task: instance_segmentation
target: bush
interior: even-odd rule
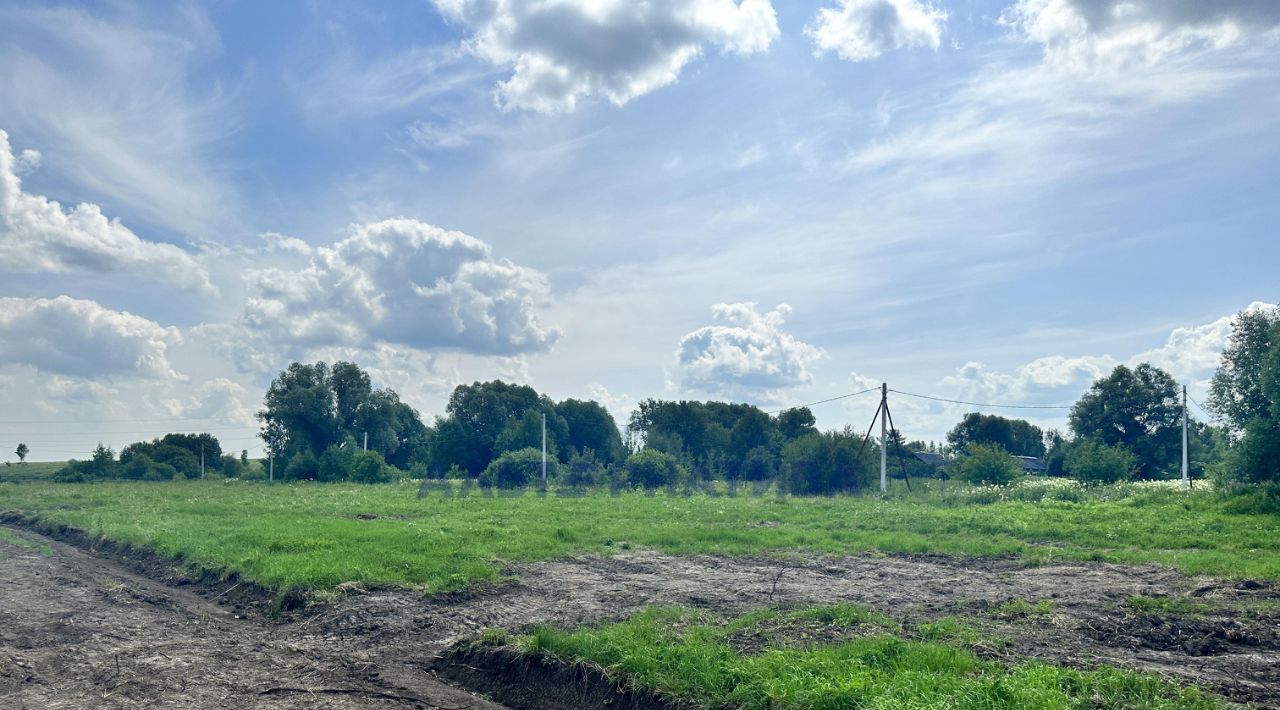
[[[492,461],[480,476],[481,485],[503,488],[517,488],[541,481],[542,471],[542,452],[535,448],[525,448],[519,450],[506,452]],[[547,475],[550,480],[558,474],[558,463],[549,456],[547,460]]]
[[[835,434],[814,434],[803,436],[786,444],[782,451],[782,477],[791,493],[801,495],[828,495],[843,491],[857,491],[869,484],[869,472],[857,458],[857,444],[852,438]]]
[[[239,478],[245,472],[246,464],[238,457],[234,455],[223,455],[221,462],[221,469],[224,476],[231,478]]]
[[[598,461],[590,448],[582,451],[573,453],[568,461],[566,469],[561,479],[561,483],[567,486],[590,486],[602,482],[604,475],[604,466]]]
[[[739,472],[741,480],[752,481],[761,481],[773,478],[776,473],[776,463],[774,455],[764,446],[751,449],[743,459]]]
[[[285,468],[283,478],[287,480],[315,480],[318,476],[318,462],[311,450],[303,450],[292,457]]]
[[[386,464],[382,455],[375,451],[359,451],[354,454],[350,471],[350,480],[359,483],[382,483],[392,480],[392,468]]]
[[[645,449],[628,457],[624,465],[623,476],[623,484],[631,486],[639,486],[649,490],[667,485],[675,485],[679,483],[682,474],[679,460],[675,456],[655,449]]]
[[[351,478],[355,459],[356,451],[354,440],[348,438],[345,442],[329,446],[323,453],[319,459],[317,467],[317,480],[330,482],[347,480]]]
[[[1228,457],[1226,470],[1231,478],[1246,482],[1280,482],[1280,425],[1277,421],[1258,418],[1249,422],[1243,435]]]
[[[960,460],[956,470],[957,478],[975,484],[1007,485],[1015,480],[1022,472],[1021,465],[999,444],[970,444],[967,448],[967,454]]]
[[[1064,461],[1064,468],[1068,475],[1081,481],[1092,483],[1113,483],[1133,479],[1138,469],[1138,461],[1135,455],[1123,446],[1109,446],[1095,440],[1085,440],[1073,444]]]

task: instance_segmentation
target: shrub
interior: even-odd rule
[[[228,454],[222,457],[221,466],[222,474],[227,477],[232,478],[238,478],[245,472],[246,464],[237,456]]]
[[[480,476],[481,485],[503,488],[517,488],[541,481],[542,471],[542,454],[540,450],[532,447],[504,453],[492,461]],[[558,474],[558,464],[550,455],[547,460],[547,477],[552,478]]]
[[[392,477],[392,467],[388,466],[381,454],[375,451],[359,451],[354,454],[350,471],[350,479],[358,483],[380,483],[390,481]]]
[[[567,486],[590,486],[601,482],[604,476],[604,467],[596,458],[594,452],[589,448],[582,451],[573,453],[568,461],[566,470],[561,479],[561,483]]]
[[[356,452],[354,440],[348,438],[345,442],[329,446],[320,457],[317,466],[317,480],[324,481],[344,481],[351,478]]]
[[[851,438],[834,434],[814,434],[803,436],[786,444],[782,452],[783,477],[790,493],[802,495],[828,495],[842,491],[858,491],[869,482],[869,473],[857,458],[856,442]]]
[[[776,473],[776,465],[775,458],[768,448],[762,446],[751,449],[744,458],[740,470],[740,479],[750,481],[758,481],[772,479]]]
[[[1007,485],[1015,480],[1021,473],[1021,465],[999,444],[975,444],[968,445],[966,455],[960,460],[956,470],[956,476],[962,480],[975,484]]]
[[[648,489],[680,483],[681,467],[678,459],[673,455],[654,449],[645,449],[628,457],[624,465],[623,483],[632,486],[638,486]]]
[[[1130,480],[1134,477],[1138,469],[1138,461],[1135,455],[1123,446],[1109,446],[1095,440],[1084,440],[1074,444],[1068,453],[1064,463],[1067,474],[1081,481],[1093,483],[1111,483]]]
[[[289,461],[285,468],[283,478],[287,480],[315,480],[318,475],[318,462],[311,450],[304,450],[295,454]]]

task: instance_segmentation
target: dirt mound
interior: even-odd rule
[[[450,680],[487,695],[517,710],[580,710],[584,708],[605,707],[621,710],[667,710],[681,707],[654,694],[620,688],[599,668],[586,664],[570,664],[545,656],[517,652],[511,649],[464,642],[452,648],[433,667],[434,671]]]

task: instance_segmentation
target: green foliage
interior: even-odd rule
[[[346,580],[445,591],[473,582],[498,580],[507,562],[551,559],[576,554],[611,554],[620,549],[651,549],[670,554],[759,555],[780,551],[844,556],[868,551],[1016,557],[1034,565],[1092,559],[1121,564],[1161,563],[1188,574],[1280,580],[1280,515],[1241,514],[1234,501],[1206,488],[1185,491],[1175,482],[1085,486],[1067,479],[1031,479],[1006,488],[974,488],[958,482],[920,481],[912,497],[755,497],[744,489],[734,496],[622,490],[618,496],[604,491],[572,496],[485,496],[475,489],[468,497],[415,497],[418,484],[282,483],[278,465],[275,484],[197,480],[163,484],[103,483],[88,487],[48,483],[0,484],[0,497],[6,509],[31,513],[52,524],[72,525],[102,536],[147,547],[269,586],[330,588]],[[1073,495],[1016,496],[1028,484]],[[375,512],[377,520],[352,520],[352,511]],[[255,460],[252,475],[266,476]],[[981,505],[974,496],[995,494]]]
[[[858,444],[855,438],[845,434],[829,433],[825,434],[813,434],[788,442],[782,449],[782,474],[789,492],[800,495],[829,495],[839,492],[857,492],[867,488],[871,479],[870,468],[858,459]]]
[[[258,415],[263,427],[261,434],[268,447],[279,458],[292,461],[305,450],[316,459],[332,446],[339,444],[349,437],[363,444],[367,434],[369,450],[380,452],[387,461],[403,468],[428,457],[430,433],[414,410],[402,402],[394,391],[388,388],[373,390],[368,374],[352,362],[339,362],[330,367],[322,361],[311,365],[294,362],[273,380],[265,396],[264,408]]]
[[[967,454],[961,458],[955,468],[956,478],[975,484],[1007,485],[1015,480],[1022,472],[1021,465],[1004,448],[997,444],[970,443],[967,448]]]
[[[560,482],[566,486],[590,486],[605,482],[605,467],[596,458],[593,450],[588,448],[578,452],[573,452],[560,478]]]
[[[26,456],[29,454],[29,447],[24,443],[20,442],[17,446],[15,452],[19,459],[19,463],[25,463]]]
[[[1010,667],[977,658],[970,650],[935,640],[911,641],[881,632],[857,636],[831,645],[772,646],[759,653],[740,653],[727,642],[731,632],[749,632],[763,621],[777,623],[778,619],[758,612],[726,621],[679,607],[647,609],[620,623],[569,632],[543,626],[515,642],[531,652],[545,654],[570,662],[588,662],[610,670],[621,684],[651,690],[695,706],[755,708],[886,708],[909,707],[1058,708],[1076,707],[1211,708],[1219,705],[1194,688],[1181,688],[1154,675],[1104,667],[1084,672],[1031,662]],[[824,609],[818,609],[809,618],[822,618]]]
[[[231,478],[238,478],[243,475],[247,467],[247,463],[239,457],[228,454],[222,457],[220,464],[221,471],[224,476]]]
[[[970,445],[975,444],[998,445],[1012,455],[1039,457],[1045,456],[1044,431],[1024,420],[1009,419],[998,415],[985,415],[977,412],[967,414],[946,436],[948,444],[958,453],[967,452]]]
[[[1131,369],[1123,365],[1119,366],[1108,376],[1095,382],[1074,406],[1069,417],[1070,427],[1077,440],[1095,439],[1109,446],[1124,446],[1137,457],[1137,478],[1154,479],[1170,476],[1178,468],[1181,454],[1181,394],[1176,381],[1165,371],[1145,363]]]
[[[594,401],[585,401],[573,399],[567,399],[555,405],[555,413],[566,422],[568,433],[567,444],[570,450],[570,456],[588,451],[594,452],[594,457],[604,464],[610,464],[622,460],[626,455],[619,430],[613,417],[603,406]]]
[[[623,483],[630,486],[636,486],[648,489],[677,484],[681,481],[682,473],[679,459],[670,454],[653,449],[644,449],[628,457],[624,465],[623,476]]]
[[[741,480],[752,481],[762,481],[771,479],[776,475],[777,461],[773,453],[766,446],[760,446],[750,450],[744,458],[739,468],[738,475]]]
[[[388,466],[381,454],[376,451],[355,451],[350,471],[350,477],[353,482],[366,484],[383,483],[392,480],[394,468]]]
[[[810,410],[806,407],[800,407],[783,411],[778,415],[777,426],[780,434],[787,440],[796,439],[811,434],[818,433],[816,426],[816,419]]]
[[[495,455],[527,448],[531,448],[541,450],[543,414],[539,410],[530,409],[521,417],[511,420],[503,429],[495,441],[493,449]],[[559,447],[550,430],[547,433],[547,449],[549,458],[556,458]]]
[[[320,457],[317,464],[317,480],[329,482],[336,481],[342,481],[350,479],[357,447],[353,438],[348,437],[346,441],[329,446]]]
[[[542,476],[542,454],[540,450],[530,447],[523,449],[504,453],[492,461],[480,477],[481,484],[505,489],[518,488],[540,483]],[[547,462],[547,477],[551,479],[558,475],[558,462],[549,456]]]
[[[1274,380],[1276,372],[1275,360],[1280,349],[1280,309],[1265,308],[1238,313],[1234,319],[1228,343],[1222,354],[1221,362],[1211,381],[1208,407],[1226,421],[1236,434],[1242,432],[1255,420],[1269,420],[1280,416],[1277,406],[1280,401],[1275,392],[1268,393],[1267,372]]]
[[[292,481],[307,480],[315,480],[318,476],[318,461],[314,454],[308,449],[304,449],[294,454],[289,460],[283,472],[283,479]]]
[[[1135,455],[1122,445],[1109,446],[1096,440],[1088,439],[1073,443],[1065,457],[1064,466],[1067,475],[1081,481],[1092,483],[1113,483],[1130,480],[1134,477],[1139,467],[1139,463]]]

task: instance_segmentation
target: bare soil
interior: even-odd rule
[[[587,557],[509,565],[512,582],[424,599],[408,591],[348,589],[338,600],[267,618],[262,592],[240,582],[194,578],[135,551],[98,547],[106,559],[27,531],[17,533],[45,550],[0,541],[0,706],[21,708],[120,707],[391,707],[502,708],[455,685],[461,683],[518,707],[588,707],[601,679],[576,669],[581,681],[555,683],[525,667],[446,652],[490,626],[520,632],[542,622],[565,627],[619,620],[649,604],[682,604],[728,614],[765,607],[853,601],[900,620],[908,634],[921,622],[957,616],[999,642],[978,650],[1014,663],[1031,657],[1082,668],[1105,664],[1158,672],[1175,681],[1200,684],[1232,700],[1280,708],[1280,586],[1272,582],[1235,582],[1184,576],[1163,567],[1074,563],[1025,569],[1017,560],[936,556],[771,557],[673,557],[643,550],[608,558]],[[1132,594],[1194,600],[1201,614],[1138,614],[1123,604]],[[1010,600],[1054,602],[1048,612],[1010,613]],[[45,531],[92,549],[96,543],[71,531]]]

